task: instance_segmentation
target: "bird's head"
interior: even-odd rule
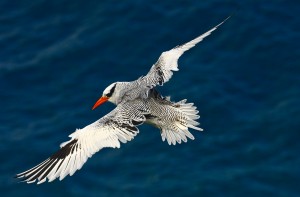
[[[117,82],[110,84],[103,92],[102,96],[94,105],[92,109],[93,110],[105,102],[108,101],[113,103],[116,104],[116,90]]]

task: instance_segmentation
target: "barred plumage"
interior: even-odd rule
[[[62,143],[58,151],[43,162],[32,168],[15,176],[21,178],[24,182],[31,183],[36,182],[39,184],[48,180],[50,182],[58,178],[62,180],[68,175],[72,176],[75,172],[81,168],[88,158],[103,148],[107,147],[116,148],[120,148],[120,142],[125,143],[133,139],[139,132],[137,126],[146,122],[160,129],[162,140],[174,145],[177,143],[187,142],[187,138],[194,139],[194,136],[190,133],[189,129],[201,131],[203,130],[197,126],[200,124],[196,121],[200,117],[193,103],[188,103],[184,100],[177,102],[172,102],[169,97],[163,97],[154,87],[158,85],[162,85],[172,77],[174,71],[178,71],[178,60],[181,55],[201,41],[230,17],[228,17],[222,22],[210,30],[191,41],[183,45],[178,46],[168,51],[162,53],[158,60],[146,75],[132,82],[116,82],[110,85],[103,91],[103,95],[94,105],[93,109],[107,101],[114,103],[117,107],[105,116],[82,129],[78,129],[70,135],[71,140]]]

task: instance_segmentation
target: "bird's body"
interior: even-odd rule
[[[30,183],[37,181],[41,184],[47,180],[50,182],[57,178],[61,180],[67,175],[73,175],[75,171],[80,169],[86,160],[101,149],[106,147],[119,148],[121,142],[125,143],[133,139],[139,131],[137,127],[144,123],[148,123],[160,129],[161,136],[163,141],[167,140],[169,145],[188,141],[187,138],[194,139],[194,137],[187,129],[191,128],[202,132],[202,128],[196,127],[200,124],[196,121],[199,117],[195,106],[191,103],[186,103],[186,99],[178,102],[172,102],[169,97],[163,97],[154,87],[158,85],[162,85],[172,77],[173,71],[178,71],[178,59],[184,52],[194,46],[228,19],[229,17],[221,23],[202,35],[187,43],[162,53],[157,62],[153,65],[148,73],[134,81],[128,82],[116,82],[108,86],[104,91],[102,96],[94,105],[93,109],[107,101],[115,104],[116,108],[106,115],[95,122],[87,126],[82,129],[78,129],[70,135],[71,139],[61,144],[60,150],[40,164],[22,173],[17,174],[17,178],[23,178],[23,181]]]

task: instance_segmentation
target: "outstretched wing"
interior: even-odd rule
[[[49,183],[57,178],[61,180],[65,178],[68,174],[71,176],[82,167],[89,157],[103,148],[107,147],[116,148],[120,148],[120,142],[125,143],[133,139],[139,131],[136,126],[143,123],[145,119],[144,115],[139,111],[132,108],[132,110],[124,105],[120,105],[107,115],[95,122],[83,128],[77,130],[68,137],[72,137],[69,141],[65,142],[60,145],[60,150],[38,165],[24,172],[17,174],[15,178],[21,178],[23,182],[32,183],[36,181],[39,184],[44,182],[48,179]]]
[[[209,35],[227,20],[231,17],[229,16],[219,24],[205,33],[201,35],[189,42],[182,45],[177,46],[174,48],[168,51],[162,53],[158,60],[151,68],[147,75],[141,78],[146,87],[151,88],[152,88],[157,85],[162,85],[166,82],[172,77],[173,73],[173,71],[178,71],[178,60],[183,53],[193,47],[198,43],[202,41],[203,39]]]

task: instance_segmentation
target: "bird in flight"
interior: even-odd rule
[[[37,182],[39,184],[46,181],[50,182],[58,178],[62,180],[68,175],[72,176],[76,171],[80,169],[83,165],[93,154],[106,147],[116,148],[120,148],[120,142],[125,143],[132,140],[139,132],[137,126],[147,123],[159,129],[163,141],[167,141],[169,145],[183,142],[187,142],[188,138],[193,140],[194,136],[189,132],[189,128],[199,131],[203,130],[197,126],[200,124],[196,121],[200,117],[193,103],[187,103],[185,99],[178,102],[172,102],[169,97],[164,97],[154,88],[158,85],[161,86],[170,80],[174,71],[178,71],[178,59],[183,53],[193,47],[209,35],[227,20],[230,16],[208,31],[189,42],[162,53],[157,61],[146,75],[141,77],[134,81],[128,82],[115,82],[108,86],[103,92],[102,97],[94,104],[93,109],[108,101],[116,105],[115,109],[100,119],[82,129],[78,129],[68,137],[72,139],[61,144],[59,150],[43,162],[24,172],[17,174],[15,178],[20,178],[22,182],[31,183]]]

